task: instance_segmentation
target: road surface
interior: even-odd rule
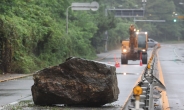
[[[181,88],[184,86],[184,79],[183,81],[184,73],[184,48],[183,50],[184,45],[180,44],[164,44],[159,51],[159,56],[160,62],[162,69],[166,87],[170,108],[172,110],[184,110],[184,95],[183,97],[184,89]],[[121,65],[116,69],[118,81],[118,86],[120,90],[120,92],[119,97],[117,101],[110,104],[108,105],[107,103],[107,107],[95,108],[97,110],[102,110],[100,109],[109,110],[120,110],[122,105],[124,104],[127,98],[135,84],[139,76],[142,72],[146,65],[141,66],[139,65],[139,61],[129,61],[129,65]],[[33,84],[33,82],[32,77],[26,77],[28,78],[23,78],[18,80],[14,80],[0,83],[0,106],[26,99],[32,99],[31,95],[31,91],[30,89]],[[115,64],[115,58],[120,64],[120,49],[112,51],[105,53],[99,54],[99,57],[106,57],[105,59],[101,59],[100,62],[102,62],[113,65]],[[73,110],[82,110],[80,109],[87,110],[91,110],[91,108],[76,108]],[[35,109],[34,107],[31,109]]]
[[[33,97],[31,95],[31,91],[30,89],[34,82],[33,81],[32,76],[29,76],[29,77],[18,79],[7,81],[5,82],[1,82],[0,85],[0,108],[4,105],[11,104],[9,103],[14,103],[27,98],[29,97]]]
[[[138,64],[140,64],[139,60],[137,61],[130,61],[129,60],[128,65],[121,65],[116,69],[118,81],[118,86],[120,90],[120,92],[119,97],[117,101],[99,108],[95,108],[95,110],[99,110],[103,109],[108,110],[121,110],[122,106],[125,102],[130,94],[130,93],[135,85],[138,78],[143,71],[146,65],[141,66]],[[31,92],[31,86],[32,86],[34,82],[33,83],[32,77],[28,77],[20,79],[17,80],[13,80],[5,82],[0,83],[0,106],[6,105],[12,103],[10,104],[14,104],[22,100],[30,100],[32,99]],[[116,64],[115,63],[115,59],[120,63],[121,50],[119,49],[117,50],[111,51],[107,53],[103,53],[98,55],[101,57],[105,57],[107,58],[103,59],[99,61],[105,63],[112,65]],[[79,110],[84,109],[82,110],[87,110],[87,109],[91,110],[91,108],[75,108],[77,107],[71,109]],[[37,109],[33,107],[32,107],[32,109]]]
[[[184,59],[184,44],[164,44],[166,45],[162,45],[162,47],[159,51],[159,57],[162,69],[163,75],[165,81],[165,85],[167,90],[167,94],[170,107],[171,110],[184,110],[184,88],[183,90],[184,84]]]

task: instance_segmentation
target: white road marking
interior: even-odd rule
[[[175,54],[181,61],[184,60],[183,58],[179,56],[176,52],[176,46],[173,50]]]

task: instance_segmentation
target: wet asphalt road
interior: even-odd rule
[[[139,60],[137,61],[130,61],[129,60],[128,65],[120,65],[116,70],[118,82],[118,86],[120,90],[120,92],[118,100],[110,104],[108,104],[103,107],[98,108],[94,108],[92,109],[99,110],[103,109],[106,110],[121,110],[122,105],[124,104],[130,94],[130,93],[135,85],[138,78],[142,72],[146,65],[141,66],[138,64],[140,64]],[[19,79],[17,80],[13,80],[5,82],[0,83],[0,106],[5,105],[12,103],[13,104],[22,100],[30,100],[32,99],[31,92],[31,86],[32,86],[34,82],[33,83],[32,77],[27,77],[25,78]],[[120,63],[121,50],[119,49],[117,50],[111,51],[107,53],[104,54],[105,59],[104,59],[99,62],[104,62],[108,64],[113,65],[115,64],[115,59]],[[84,108],[82,107],[78,108],[74,107],[76,108],[72,108],[72,110],[93,110],[90,108]],[[149,50],[149,54],[150,56],[150,52]],[[36,108],[33,108],[30,110],[34,109]]]
[[[0,85],[0,109],[2,105],[4,105],[15,102],[22,100],[26,98],[31,97],[31,91],[30,89],[34,82],[33,83],[32,76],[28,77],[14,80],[7,81],[5,82],[1,82]]]
[[[174,44],[170,45],[168,44],[164,44],[166,45],[162,45],[162,47],[159,51],[159,57],[162,69],[163,75],[165,81],[165,85],[167,90],[167,94],[170,107],[171,110],[184,110],[184,88],[183,90],[184,84],[184,44]]]
[[[163,44],[160,46],[162,46],[158,53],[159,53],[160,64],[161,64],[163,74],[166,88],[167,90],[167,94],[170,107],[170,110],[184,110],[184,88],[183,90],[184,84],[184,44]],[[117,69],[118,86],[120,90],[118,101],[112,103],[103,107],[97,108],[89,108],[81,107],[67,108],[66,110],[117,110],[121,110],[121,106],[123,105],[135,84],[140,74],[143,70],[145,67],[145,65],[141,66],[139,66],[139,61],[129,61],[129,65],[122,65],[118,68]],[[30,87],[34,84],[33,83],[32,77],[28,77],[26,78],[19,79],[17,80],[13,80],[5,82],[1,82],[0,85],[0,110],[2,105],[4,105],[28,99],[32,99]],[[100,61],[101,62],[107,62],[105,63],[110,64],[114,65],[115,63],[114,58],[116,57],[120,64],[120,49],[118,50],[112,51],[109,53],[104,54],[107,58]],[[38,109],[34,107],[29,109],[24,109],[27,110],[40,110],[40,106]],[[63,108],[61,107],[64,110]]]
[[[143,71],[146,65],[141,66],[138,64],[140,64],[139,60],[135,61],[128,60],[128,65],[120,65],[120,67],[116,68],[117,77],[118,81],[118,86],[120,90],[120,92],[119,96],[118,101],[117,101],[111,104],[119,106],[116,108],[118,109],[112,109],[115,110],[121,110],[122,105],[124,104],[131,92],[133,87],[135,86],[136,82],[140,75]],[[107,56],[106,57],[106,58],[102,60],[102,62],[106,62],[108,64],[115,65],[115,60],[116,60],[120,63],[121,63],[120,61],[121,55],[121,51],[120,49],[118,50],[111,51],[111,53]],[[149,53],[150,55],[150,50]]]
[[[142,72],[146,65],[141,66],[139,65],[139,61],[128,61],[129,65],[121,65],[116,69],[118,82],[118,86],[120,90],[120,92],[119,97],[117,101],[110,104],[105,105],[107,106],[111,106],[112,107],[108,107],[96,108],[96,110],[104,109],[105,110],[109,109],[110,110],[120,110],[122,105],[124,104],[131,92],[133,87],[134,87],[139,76]],[[31,86],[32,86],[34,82],[33,83],[32,77],[28,77],[19,79],[15,80],[11,80],[6,82],[1,82],[0,85],[0,107],[3,105],[12,104],[16,103],[22,100],[30,100],[32,99],[31,92]],[[115,58],[116,56],[116,60],[120,63],[121,50],[119,48],[118,50],[107,52],[109,53],[104,53],[104,55],[105,59],[104,59],[99,62],[104,62],[108,64],[114,65],[115,63]],[[75,108],[75,110],[79,109],[83,109],[86,110],[89,108]],[[102,55],[103,57],[103,54],[101,54]]]

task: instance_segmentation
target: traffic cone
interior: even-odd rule
[[[115,67],[120,67],[119,61],[118,63],[116,60]]]
[[[116,69],[118,67],[120,67],[120,63],[117,61],[116,56],[114,56],[115,64]]]
[[[142,66],[142,52],[140,52],[140,66]]]

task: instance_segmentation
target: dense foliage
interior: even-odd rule
[[[41,68],[58,64],[64,61],[67,57],[71,56],[75,56],[80,57],[91,59],[95,58],[96,52],[104,51],[104,46],[106,41],[108,41],[108,49],[113,49],[120,46],[120,40],[125,39],[129,36],[127,32],[129,25],[134,23],[133,18],[115,18],[113,14],[108,13],[108,17],[105,13],[105,9],[110,8],[121,8],[123,9],[142,8],[142,4],[141,1],[133,0],[96,0],[100,5],[99,11],[72,11],[69,7],[72,2],[76,2],[75,0],[0,0],[0,34],[1,70],[4,72],[11,72],[28,73],[37,70]],[[178,20],[175,24],[172,20],[177,17],[173,12],[177,13],[182,15],[184,13],[182,9],[184,5],[179,4],[180,0],[147,0],[145,7],[146,10],[144,18],[138,18],[140,19],[149,20],[147,19],[158,20],[166,20],[166,23],[148,22],[136,22],[137,28],[143,31],[149,31],[149,36],[157,40],[163,41],[168,40],[179,40],[184,38],[183,24],[182,20]],[[68,7],[68,35],[66,32],[66,13]],[[92,2],[94,0],[78,0],[77,2]]]

